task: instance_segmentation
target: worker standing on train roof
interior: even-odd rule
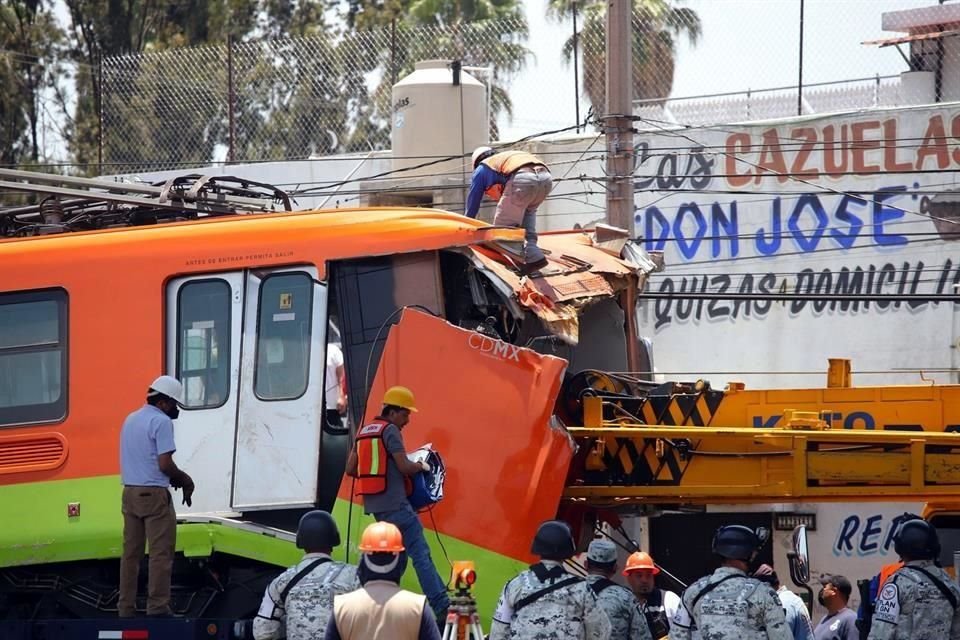
[[[408,501],[404,477],[431,470],[427,462],[417,463],[408,459],[401,432],[409,422],[411,412],[417,412],[413,394],[407,387],[393,386],[385,392],[381,414],[372,422],[359,429],[347,460],[346,473],[356,478],[356,493],[363,496],[365,512],[374,516],[377,521],[385,521],[396,525],[402,534],[404,546],[412,561],[421,587],[439,621],[444,621],[450,604],[446,587],[433,562],[418,515]]]
[[[179,415],[179,407],[183,401],[183,385],[175,378],[163,375],[157,378],[149,387],[145,405],[128,415],[123,424],[120,436],[120,468],[123,487],[121,507],[124,522],[118,603],[118,616],[135,617],[139,567],[147,544],[149,551],[147,615],[160,617],[173,615],[170,605],[171,580],[176,538],[176,514],[169,488],[182,488],[183,503],[191,507],[194,482],[190,476],[178,468],[172,459],[175,450],[173,422]]]
[[[476,218],[484,194],[497,201],[493,224],[500,226],[522,227],[525,231],[524,260],[524,273],[533,273],[547,265],[547,261],[537,242],[536,217],[537,209],[551,192],[553,185],[552,177],[545,163],[535,155],[520,150],[509,150],[498,152],[487,146],[480,146],[472,154],[473,173],[465,213],[467,217]]]

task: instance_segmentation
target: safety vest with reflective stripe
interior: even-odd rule
[[[543,161],[534,155],[526,152],[513,150],[508,150],[493,155],[480,162],[493,170],[509,176],[522,167],[530,165],[544,165]],[[503,185],[499,184],[495,184],[486,190],[485,194],[492,199],[499,200],[503,191]]]
[[[392,423],[382,419],[377,419],[360,429],[356,437],[357,456],[358,460],[356,495],[363,495],[378,494],[386,490],[386,479],[388,456],[382,437],[384,430]]]

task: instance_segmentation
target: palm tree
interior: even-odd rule
[[[672,6],[670,0],[633,0],[633,99],[659,99],[660,105],[668,98],[672,89],[676,56],[676,42],[679,37],[686,36],[690,44],[696,44],[702,32],[700,18],[692,9]],[[606,3],[599,0],[549,0],[548,14],[557,19],[571,18],[576,3],[583,20],[583,27],[579,33],[578,47],[582,53],[583,88],[596,113],[605,113],[605,55],[606,33],[605,17]],[[562,52],[568,62],[573,58],[575,37],[571,36],[563,45]]]

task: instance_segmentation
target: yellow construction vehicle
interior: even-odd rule
[[[599,507],[629,504],[726,503],[758,503],[808,501],[930,500],[960,493],[960,385],[924,386],[851,387],[849,360],[832,361],[824,389],[747,391],[737,382],[719,391],[705,381],[657,384],[620,374],[584,371],[567,380],[558,413],[567,421],[569,432],[579,445],[564,494],[566,501]]]
[[[657,384],[624,374],[584,371],[566,379],[557,411],[577,445],[564,493],[561,515],[589,536],[600,521],[619,526],[618,513],[695,505],[819,502],[927,501],[923,516],[939,529],[944,550],[941,561],[955,577],[960,560],[960,385],[925,385],[852,387],[849,360],[831,360],[825,388],[816,389],[747,390],[736,381],[716,390],[705,380]],[[810,560],[804,528],[796,529],[789,559],[792,579],[805,591],[810,605]]]

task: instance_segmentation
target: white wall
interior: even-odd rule
[[[952,105],[861,113],[746,126],[729,126],[638,135],[635,230],[648,249],[665,251],[667,270],[651,279],[651,291],[680,294],[685,292],[951,294],[960,278],[960,242],[940,237],[928,200],[939,203],[956,189],[960,164],[960,106]],[[820,386],[829,357],[851,357],[855,372],[903,368],[947,368],[960,366],[956,306],[945,302],[790,303],[673,300],[647,301],[643,313],[643,328],[654,340],[657,368],[671,378],[683,373],[734,372],[752,388]],[[545,229],[592,223],[602,218],[603,194],[594,182],[560,182],[540,214]],[[771,175],[757,177],[757,164],[781,171],[830,171],[822,150],[829,135],[836,139],[838,176],[792,180]],[[855,385],[918,382],[918,374],[855,375]],[[569,152],[587,149],[589,138],[583,137],[578,145],[540,145],[546,151],[563,149],[558,161],[577,158]],[[575,168],[568,175],[599,175],[599,160]],[[936,211],[937,217],[960,217],[960,204]],[[957,381],[956,375],[933,375],[940,382]],[[812,372],[787,375],[741,372]],[[855,140],[875,148],[852,149]],[[960,227],[940,221],[940,231]],[[584,157],[597,156],[598,143]],[[883,138],[899,140],[884,148]],[[750,179],[731,174],[753,173]],[[558,166],[554,176],[568,173]],[[594,195],[576,194],[593,188]]]

